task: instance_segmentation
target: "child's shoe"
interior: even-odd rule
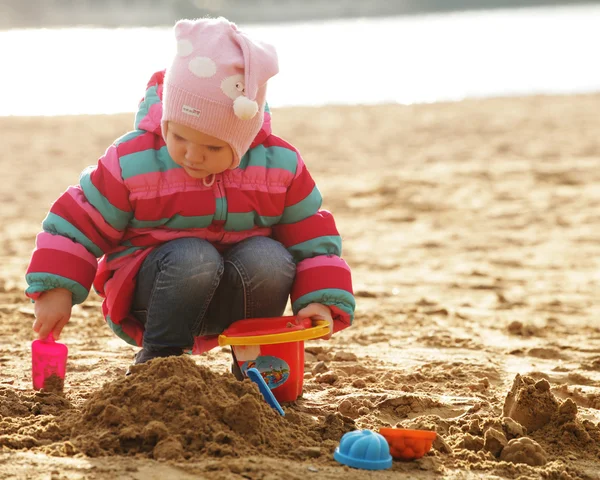
[[[145,363],[155,358],[162,358],[172,356],[178,356],[183,354],[183,348],[179,347],[169,347],[155,348],[143,347],[135,356],[133,365]],[[126,377],[132,373],[129,367],[126,372]]]
[[[135,364],[140,364],[145,363],[155,358],[160,358],[172,356],[178,356],[183,354],[183,348],[179,347],[172,347],[152,348],[144,347],[135,355]]]

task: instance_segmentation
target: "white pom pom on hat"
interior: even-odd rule
[[[233,106],[235,115],[242,120],[249,120],[253,118],[257,114],[258,110],[258,103],[242,95],[236,98]]]

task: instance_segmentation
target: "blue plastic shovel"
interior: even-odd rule
[[[251,368],[246,371],[247,376],[254,382],[258,385],[259,389],[266,401],[270,406],[278,411],[281,416],[286,416],[282,408],[267,385],[258,369],[254,368]]]

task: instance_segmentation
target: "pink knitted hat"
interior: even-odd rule
[[[163,95],[162,129],[166,133],[165,122],[174,121],[225,141],[232,147],[235,158],[232,168],[236,167],[258,133],[263,123],[267,80],[278,73],[278,61],[275,49],[270,45],[252,40],[232,23],[222,17],[217,19],[181,20],[175,24],[174,30],[177,41],[177,53],[166,74]]]

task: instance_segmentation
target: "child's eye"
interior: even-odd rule
[[[182,141],[183,139],[182,137],[176,134],[173,134],[174,139],[177,141]]]
[[[223,147],[215,146],[209,146],[208,149],[209,151],[216,152],[220,151],[222,148]]]

